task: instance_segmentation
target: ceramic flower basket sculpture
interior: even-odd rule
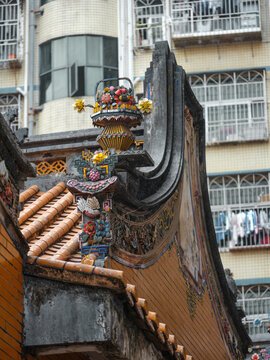
[[[83,263],[91,264],[95,263],[104,266],[112,238],[110,222],[110,211],[112,208],[112,202],[113,194],[117,185],[118,179],[115,169],[116,165],[120,166],[121,161],[125,163],[129,161],[130,157],[140,166],[152,164],[143,150],[130,150],[126,153],[136,138],[129,128],[139,126],[143,119],[143,114],[151,112],[152,102],[147,99],[143,99],[139,104],[135,103],[133,86],[130,80],[126,78],[119,79],[108,79],[100,81],[96,87],[96,101],[95,106],[85,105],[84,100],[76,100],[74,107],[78,112],[84,111],[86,107],[93,107],[92,121],[94,126],[103,128],[102,133],[97,137],[97,141],[103,150],[98,150],[94,153],[88,150],[83,151],[81,158],[76,159],[74,165],[77,169],[78,175],[76,179],[72,179],[67,182],[67,186],[74,195],[78,209],[82,214],[81,232],[79,238]],[[103,91],[98,91],[98,86],[106,81],[127,80],[131,86],[128,88],[122,85],[105,87]]]

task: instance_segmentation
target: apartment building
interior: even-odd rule
[[[270,258],[269,254],[270,234],[270,166],[269,119],[270,79],[270,6],[268,0],[55,0],[0,0],[0,110],[17,109],[17,114],[12,121],[12,127],[28,127],[31,135],[83,129],[91,126],[88,113],[81,114],[79,118],[70,110],[76,98],[84,98],[92,104],[96,81],[102,78],[127,76],[133,79],[137,96],[142,96],[145,70],[151,60],[153,47],[156,41],[167,40],[174,51],[178,63],[184,67],[194,92],[204,108],[205,118],[207,168],[209,187],[209,192],[217,238],[224,267],[232,270],[239,291],[238,302],[246,312],[245,322],[254,341],[261,342],[269,340],[267,325],[270,320]]]

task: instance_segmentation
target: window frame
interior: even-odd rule
[[[78,94],[79,89],[78,76],[78,69],[83,66],[84,70],[84,84],[88,83],[87,82],[87,70],[85,70],[89,68],[96,69],[100,69],[101,73],[102,73],[101,77],[104,78],[104,73],[105,69],[115,70],[118,74],[118,55],[117,58],[117,66],[112,66],[104,65],[104,38],[112,39],[116,40],[116,47],[115,51],[118,52],[117,38],[99,35],[94,35],[85,34],[81,35],[78,35],[62,37],[53,39],[44,43],[40,45],[40,57],[42,52],[42,47],[50,45],[50,68],[43,71],[41,68],[42,64],[40,61],[40,69],[39,73],[40,83],[40,99],[39,101],[40,105],[49,101],[61,98],[77,96],[94,96],[95,87],[93,85],[93,91],[88,92],[85,84],[83,94]],[[73,38],[79,37],[83,38],[84,53],[85,53],[84,61],[84,65],[79,65],[77,60],[72,62],[69,58],[70,39],[75,39]],[[66,39],[66,54],[67,62],[65,66],[54,67],[53,60],[53,42],[61,39]],[[67,96],[55,97],[57,96],[54,92],[53,73],[59,70],[63,70],[66,69],[67,73]],[[99,38],[99,49],[100,53],[99,55],[100,63],[98,64],[92,65],[87,61],[88,57],[89,49],[88,50],[89,45],[87,39],[90,38]],[[51,79],[52,93],[51,98],[47,100],[46,97],[43,101],[43,93],[45,89],[42,88],[41,81],[42,77],[48,76],[48,74],[51,74]],[[76,80],[75,79],[77,91],[72,91],[71,86],[71,67],[75,64],[73,63],[77,63]]]
[[[23,22],[22,5],[21,0],[12,0],[13,4],[9,2],[8,4],[6,0],[0,0],[0,29],[9,29],[4,31],[0,31],[0,36],[2,33],[3,38],[0,37],[0,68],[5,67],[7,63],[15,63],[20,64],[22,59],[22,34],[23,30],[22,28]],[[6,19],[4,17],[6,13],[10,14],[10,18]],[[10,12],[5,11],[9,7]]]

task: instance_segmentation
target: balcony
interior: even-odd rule
[[[172,26],[172,36],[176,44],[195,44],[218,39],[224,41],[233,39],[238,40],[243,40],[247,38],[261,39],[260,10],[259,0],[181,0],[172,0],[171,6]]]
[[[231,251],[243,248],[261,248],[270,247],[270,173],[265,173],[261,174],[254,174],[227,176],[221,176],[209,179],[208,180],[209,195],[214,225],[215,227],[217,241],[220,251]]]
[[[22,44],[20,32],[20,24],[21,12],[19,2],[19,0],[12,0],[10,1],[0,0],[0,68],[7,67],[20,67],[21,63],[21,52]]]

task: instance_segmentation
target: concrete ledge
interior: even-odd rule
[[[157,349],[147,338],[142,330],[136,324],[129,315],[124,298],[105,289],[74,285],[25,275],[25,289],[24,306],[25,310],[24,345],[26,353],[37,355],[77,352],[81,353],[88,351],[97,352],[101,359],[159,360],[174,358]]]

